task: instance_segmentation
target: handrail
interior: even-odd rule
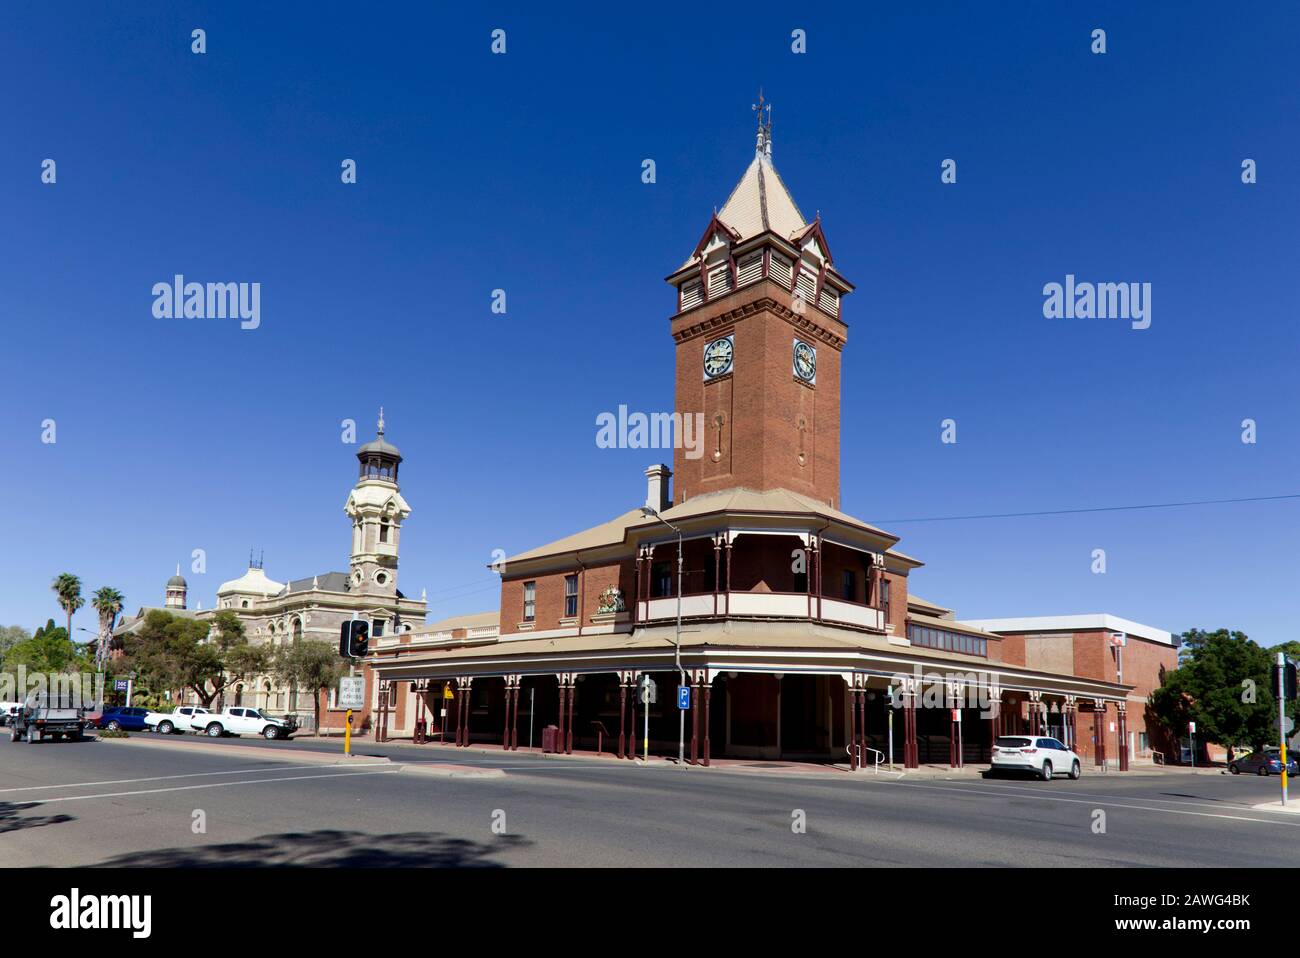
[[[878,775],[879,769],[884,760],[884,755],[881,751],[862,744],[861,748],[865,751],[873,752],[876,757],[873,768],[873,772]]]

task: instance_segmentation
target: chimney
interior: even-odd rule
[[[648,480],[646,506],[660,513],[669,508],[672,504],[669,495],[669,481],[673,472],[664,464],[656,464],[646,469],[645,474]]]

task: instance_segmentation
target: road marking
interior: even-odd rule
[[[191,785],[76,796],[68,796],[45,799],[34,799],[29,803],[22,804],[40,805],[85,800],[125,797],[173,792],[259,784],[379,774],[392,774],[398,770],[386,764],[383,769],[372,771],[348,771],[315,775],[284,777]]]
[[[1275,819],[1255,818],[1245,816],[1126,804],[1103,799],[1090,800],[1065,798],[1057,796],[1023,794],[1015,797],[1039,800],[1137,810],[1160,813],[1212,818],[1295,827],[1300,827],[1300,822],[1292,822]],[[983,793],[969,788],[921,785],[915,783],[897,782],[888,784],[892,787],[900,787],[938,791],[979,798],[999,798],[1000,796]]]
[[[1189,801],[1140,796],[1116,795],[1116,798],[1144,801],[1180,806],[1216,808],[1235,806],[1245,810],[1253,809],[1254,805],[1238,802]],[[978,786],[982,788],[1000,788],[1021,795],[1028,795],[1032,797],[1042,797],[1028,786],[1000,785],[985,783]],[[1100,799],[1106,797],[1095,793],[1060,790],[1053,788],[1053,793]],[[953,783],[960,785],[969,784],[973,786],[978,783]]]
[[[259,767],[238,768],[233,770],[146,777],[130,779],[113,780],[5,788],[0,788],[0,793],[67,788],[90,787],[120,784],[133,784],[142,782],[172,780],[199,777],[239,774],[254,772],[284,771],[301,770],[303,765],[293,765],[267,768]],[[387,767],[387,763],[371,763],[366,765],[348,766],[353,768],[362,767],[376,767],[380,765]]]

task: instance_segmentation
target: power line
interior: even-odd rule
[[[1141,510],[1274,501],[1300,499],[1300,493],[1283,495],[1199,500],[1157,503],[1005,513],[959,515],[872,520],[873,524],[884,526],[893,524],[1032,517]]]

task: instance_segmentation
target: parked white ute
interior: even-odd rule
[[[272,717],[254,708],[233,707],[217,713],[194,717],[191,724],[194,730],[215,738],[225,735],[259,735],[269,740],[286,738],[297,730],[297,723],[291,719]]]
[[[170,712],[148,712],[143,720],[147,728],[162,734],[178,734],[194,730],[196,722],[200,731],[204,726],[204,718],[211,713],[209,709],[195,706],[183,706],[174,709]]]
[[[1068,774],[1071,779],[1079,779],[1081,775],[1081,762],[1078,755],[1056,739],[1047,737],[1014,735],[997,737],[993,745],[990,772],[1009,771],[1035,772],[1042,780],[1049,780],[1055,775]]]

